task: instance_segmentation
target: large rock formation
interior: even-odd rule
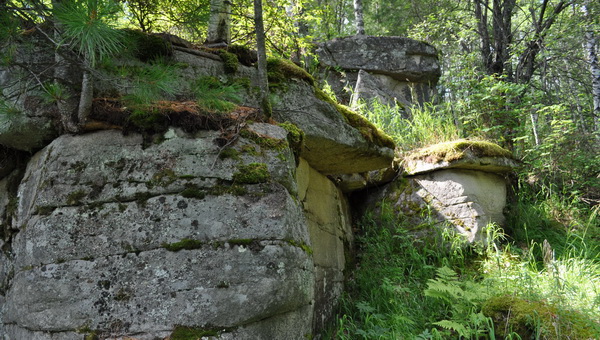
[[[320,44],[317,50],[319,61],[328,71],[326,79],[341,101],[347,103],[356,102],[360,99],[368,101],[375,98],[388,105],[397,105],[408,107],[413,104],[431,101],[435,93],[435,86],[441,74],[436,49],[429,44],[402,37],[379,37],[358,35],[349,37],[339,38]],[[354,97],[346,90],[352,89]]]
[[[27,129],[21,139],[14,138],[13,121],[0,132],[3,157],[0,188],[0,337],[12,340],[58,340],[90,338],[146,339],[179,338],[183,332],[226,339],[302,339],[316,336],[333,314],[343,287],[344,273],[353,242],[350,208],[344,193],[326,175],[349,175],[390,167],[394,151],[373,126],[345,114],[333,103],[318,96],[311,82],[291,74],[275,92],[279,99],[275,104],[273,118],[286,124],[260,122],[253,85],[256,81],[255,68],[239,65],[233,73],[214,55],[175,51],[175,76],[183,86],[177,100],[166,101],[142,117],[141,126],[118,99],[135,92],[136,76],[110,77],[110,69],[99,69],[95,83],[96,97],[90,119],[78,135],[58,135],[58,103],[33,106],[30,114],[20,109],[18,120],[38,116],[44,119],[41,130]],[[196,103],[189,101],[190,83],[205,78],[225,85],[235,81],[246,84],[238,94],[242,98],[234,112],[217,114],[204,112]],[[17,78],[14,69],[1,69],[2,75],[16,88],[28,79]],[[127,60],[122,63],[128,69],[143,70],[147,65],[139,61]],[[27,66],[35,69],[49,66],[31,62]],[[24,93],[39,98],[34,90],[26,88]],[[31,151],[27,156],[14,149]]]
[[[504,225],[503,211],[506,204],[507,191],[504,175],[512,170],[517,164],[512,158],[509,152],[492,143],[462,140],[438,144],[416,152],[406,158],[404,162],[405,174],[370,196],[371,204],[383,201],[390,202],[396,214],[410,221],[416,231],[431,231],[432,223],[438,228],[451,226],[470,242],[485,237],[484,228],[490,224]]]

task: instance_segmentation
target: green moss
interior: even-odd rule
[[[137,59],[144,62],[148,62],[160,59],[170,59],[173,55],[172,45],[164,39],[156,35],[148,34],[138,30],[126,29],[126,36],[128,39],[128,48]]]
[[[35,207],[35,213],[33,214],[39,215],[46,216],[51,214],[53,210],[57,208],[49,205],[37,205],[39,206]]]
[[[299,128],[294,124],[288,121],[278,124],[278,125],[283,128],[288,132],[287,138],[290,146],[296,155],[301,152],[303,145],[305,136],[304,131]]]
[[[224,63],[224,69],[225,73],[229,74],[236,73],[238,69],[239,63],[238,57],[234,54],[228,52],[224,50],[220,50],[219,52],[219,56],[220,56]]]
[[[196,186],[190,185],[180,192],[180,195],[186,198],[202,199],[205,198],[206,194],[203,190],[201,190]]]
[[[313,77],[306,71],[292,62],[288,60],[277,58],[269,58],[267,61],[267,72],[268,80],[270,84],[277,84],[284,83],[290,78],[295,78],[300,79],[304,81],[313,86],[315,85],[315,81]]]
[[[242,146],[241,151],[243,152],[253,156],[257,156],[261,153],[257,151],[255,147],[255,146],[249,144]]]
[[[312,248],[305,243],[303,242],[298,242],[292,239],[285,240],[289,245],[301,248],[301,249],[309,255],[312,255],[313,253],[313,252]]]
[[[181,326],[176,326],[171,334],[170,339],[173,340],[197,340],[206,337],[215,336],[219,336],[220,332],[216,329],[196,328]]]
[[[80,173],[87,167],[87,164],[81,161],[77,161],[77,162],[71,164],[70,168],[75,171],[75,172]]]
[[[129,115],[128,121],[135,127],[142,131],[157,132],[166,131],[169,124],[168,117],[156,110],[149,109],[145,110],[135,110]]]
[[[82,190],[76,190],[78,191],[71,192],[67,197],[66,204],[69,205],[79,205],[81,204],[81,200],[86,196],[86,192]]]
[[[245,46],[233,44],[228,46],[227,51],[236,55],[240,63],[246,66],[250,66],[257,62],[257,52]]]
[[[267,182],[271,177],[266,164],[262,163],[251,163],[246,165],[242,165],[238,167],[239,172],[234,174],[233,179],[236,184],[255,184]]]
[[[386,147],[393,149],[395,148],[395,144],[392,138],[383,132],[361,115],[353,111],[349,108],[336,102],[336,101],[319,88],[315,87],[315,96],[319,99],[334,105],[336,109],[344,118],[347,123],[358,130],[365,139],[379,146]]]
[[[251,244],[254,240],[250,239],[232,239],[227,241],[230,245],[247,246]]]
[[[171,184],[178,178],[173,170],[169,168],[165,168],[157,172],[153,175],[151,180],[148,183],[150,188],[151,187],[158,186],[165,187]]]
[[[281,150],[288,147],[287,140],[273,138],[260,136],[252,131],[246,129],[241,131],[240,132],[240,136],[251,140],[257,144],[264,148]]]
[[[173,243],[164,243],[161,245],[165,250],[176,252],[182,250],[189,250],[198,249],[202,247],[203,243],[202,241],[184,238],[181,241]]]
[[[226,148],[220,151],[218,157],[223,160],[225,159],[229,159],[240,160],[240,152],[233,148],[229,147],[230,148]]]
[[[484,315],[491,317],[496,328],[496,335],[503,338],[511,332],[515,332],[524,339],[534,338],[552,339],[556,338],[573,339],[597,339],[600,335],[600,324],[580,313],[561,309],[541,301],[528,300],[513,296],[497,296],[490,299],[483,304],[482,311]]]
[[[449,162],[459,160],[468,155],[468,154],[472,154],[478,157],[503,157],[512,158],[511,152],[502,148],[497,144],[486,141],[457,140],[449,142],[441,143],[429,146],[407,156],[407,159],[414,160],[418,159],[425,160],[432,163],[443,161]]]

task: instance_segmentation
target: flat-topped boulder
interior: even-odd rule
[[[432,45],[404,37],[380,37],[360,35],[334,39],[320,45],[318,51],[320,63],[332,67],[338,67],[348,70],[364,70],[369,72],[388,75],[398,80],[421,81],[426,80],[437,81],[441,73],[436,50]]]
[[[510,152],[493,143],[482,141],[460,140],[437,144],[416,151],[405,158],[404,165],[405,170],[408,175],[415,175],[445,169],[461,169],[474,170],[492,173],[506,173],[511,171],[519,164],[514,159]]]
[[[493,143],[478,141],[460,140],[451,142],[437,144],[417,151],[406,157],[404,165],[405,174],[383,188],[369,199],[373,202],[387,201],[392,203],[395,213],[410,221],[416,230],[434,227],[441,228],[451,227],[464,236],[470,243],[484,237],[485,227],[491,224],[502,225],[504,221],[503,211],[506,204],[506,182],[503,176],[518,164],[512,158],[510,152]]]
[[[316,51],[323,71],[323,77],[331,87],[340,102],[354,106],[359,104],[361,99],[369,105],[372,100],[377,99],[384,104],[392,106],[398,105],[403,108],[407,108],[416,103],[422,104],[432,100],[436,92],[435,85],[440,77],[441,72],[436,49],[432,46],[426,43],[402,37],[350,36],[331,40],[319,45]]]

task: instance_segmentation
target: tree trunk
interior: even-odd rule
[[[263,113],[267,118],[271,118],[272,111],[269,100],[269,93],[267,73],[266,47],[265,38],[264,25],[263,21],[262,0],[254,0],[254,14],[257,46],[258,64],[258,76],[260,92],[260,97],[259,99]]]
[[[596,50],[597,42],[592,23],[592,17],[589,10],[590,5],[590,1],[587,0],[584,6],[584,9],[587,21],[588,21],[585,34],[585,47],[590,69],[592,87],[593,107],[592,113],[594,122],[594,128],[596,133],[600,132],[600,67]]]
[[[363,14],[363,9],[362,0],[354,0],[354,10],[356,25],[356,35],[365,35],[364,23]]]
[[[231,17],[231,2],[228,0],[210,0],[210,16],[208,26],[208,30],[206,42],[208,44],[214,44],[223,43],[228,45],[231,41],[230,25]]]

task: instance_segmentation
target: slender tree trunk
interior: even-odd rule
[[[592,112],[594,120],[594,128],[596,133],[600,132],[600,67],[598,59],[598,55],[596,50],[597,42],[593,29],[591,20],[592,18],[589,11],[590,1],[587,0],[584,7],[586,18],[588,21],[585,34],[585,47],[590,69],[592,86],[593,108]]]
[[[269,96],[269,92],[267,74],[267,69],[266,50],[264,26],[263,19],[262,0],[254,0],[254,11],[258,60],[258,76],[260,92],[260,103],[262,107],[263,113],[267,118],[270,118],[272,112],[268,96]]]
[[[354,10],[356,25],[356,35],[365,35],[364,23],[363,14],[363,9],[362,0],[354,0]]]
[[[210,16],[208,26],[208,30],[206,42],[208,44],[215,44],[219,43],[230,44],[231,38],[230,28],[231,14],[231,2],[228,0],[210,0]]]
[[[91,113],[93,98],[93,91],[94,87],[93,82],[93,77],[89,70],[84,70],[82,80],[81,87],[81,92],[79,100],[78,113],[77,111],[78,124],[80,128],[84,126],[87,122]]]

